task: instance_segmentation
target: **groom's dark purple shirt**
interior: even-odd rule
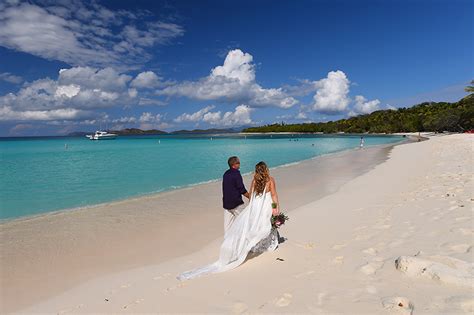
[[[231,168],[225,172],[223,176],[223,182],[222,186],[223,192],[223,207],[226,209],[231,210],[244,203],[242,199],[242,194],[245,194],[247,191],[244,185],[242,177],[239,170]]]

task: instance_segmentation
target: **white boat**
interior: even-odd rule
[[[96,131],[95,134],[91,135],[87,135],[85,136],[91,140],[111,140],[116,139],[117,135],[115,134],[109,133],[105,131]]]

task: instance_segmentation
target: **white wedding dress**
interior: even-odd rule
[[[272,229],[271,223],[272,209],[272,200],[270,192],[265,191],[260,195],[253,193],[247,206],[236,218],[226,234],[220,249],[219,259],[212,264],[183,273],[177,277],[180,280],[185,280],[211,273],[223,272],[235,268],[244,262],[250,252],[258,254],[276,249],[278,245],[278,234],[276,229]]]

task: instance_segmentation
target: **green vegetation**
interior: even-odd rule
[[[217,129],[214,128],[210,129],[204,129],[184,130],[179,130],[171,132],[171,134],[201,134],[220,133],[236,133],[237,131],[233,129]]]
[[[455,103],[439,102],[427,102],[416,105],[410,108],[400,108],[396,110],[382,110],[376,111],[370,114],[334,121],[315,123],[293,124],[275,124],[244,129],[243,132],[305,132],[312,133],[316,132],[331,133],[341,132],[350,133],[381,133],[414,132],[433,131],[440,132],[445,131],[462,132],[466,130],[474,129],[474,94],[471,94]]]

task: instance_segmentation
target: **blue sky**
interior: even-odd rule
[[[90,131],[106,125],[113,129],[132,127],[168,130],[203,128],[228,128],[284,121],[288,123],[332,120],[382,109],[410,106],[423,101],[454,101],[466,95],[463,89],[473,78],[473,2],[468,0],[422,1],[207,1],[44,1],[1,1],[0,9],[0,136],[43,135],[59,135],[81,130]]]

